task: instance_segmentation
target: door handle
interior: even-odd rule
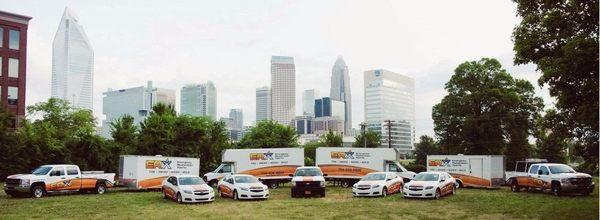
[[[61,179],[67,179],[65,177],[61,177]]]

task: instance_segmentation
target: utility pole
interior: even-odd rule
[[[391,120],[385,120],[388,131],[388,148],[392,148],[391,130],[392,125]]]
[[[361,133],[363,138],[364,143],[363,147],[365,148],[367,147],[366,132],[366,122],[365,124],[364,122],[360,124],[361,129]]]

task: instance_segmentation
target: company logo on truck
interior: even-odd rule
[[[332,151],[330,154],[331,159],[351,159],[349,160],[358,159],[366,159],[370,157],[370,153],[368,153],[354,152],[350,150],[348,151]]]
[[[287,153],[274,153],[270,151],[269,151],[265,153],[250,153],[249,156],[251,161],[264,160],[278,160],[287,158],[290,155]]]
[[[172,160],[166,159],[164,160],[146,160],[146,161],[145,165],[146,169],[171,169]]]
[[[430,166],[439,167],[457,167],[465,165],[468,165],[467,161],[458,159],[459,160],[453,160],[446,158],[444,159],[432,159],[428,161],[428,165]]]

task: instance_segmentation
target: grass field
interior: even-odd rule
[[[162,199],[160,192],[122,192],[112,191],[102,195],[87,194],[83,195],[56,195],[39,199],[21,198],[11,198],[0,191],[0,219],[40,218],[45,219],[67,218],[74,219],[114,219],[171,219],[194,218],[229,219],[324,219],[461,219],[466,218],[489,219],[510,219],[514,218],[535,219],[599,219],[599,203],[598,188],[592,195],[585,197],[577,196],[555,197],[548,193],[532,192],[513,193],[506,187],[497,190],[475,189],[459,189],[456,195],[444,197],[440,200],[408,200],[397,194],[382,198],[352,198],[350,188],[328,187],[326,198],[306,198],[294,199],[290,198],[290,188],[285,187],[271,191],[271,199],[264,201],[239,201],[217,198],[215,202],[206,204],[179,205],[172,201]],[[598,178],[594,179],[598,187]]]

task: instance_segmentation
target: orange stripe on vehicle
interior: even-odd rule
[[[319,165],[319,166],[324,174],[326,174],[330,176],[364,176],[372,172],[376,172],[378,171],[372,169],[354,166],[346,165]]]
[[[256,177],[266,177],[285,176],[289,176],[290,174],[294,174],[295,171],[298,166],[292,165],[286,165],[282,166],[272,166],[254,169],[241,172],[241,174],[245,174],[252,175]]]
[[[492,187],[492,185],[491,181],[483,178],[468,175],[462,174],[452,173],[448,173],[455,178],[460,180],[463,184],[464,186],[481,187]]]
[[[167,176],[163,176],[159,177],[147,179],[142,180],[138,182],[138,188],[144,188],[142,189],[153,188],[160,188],[162,184],[163,180],[167,178]]]

